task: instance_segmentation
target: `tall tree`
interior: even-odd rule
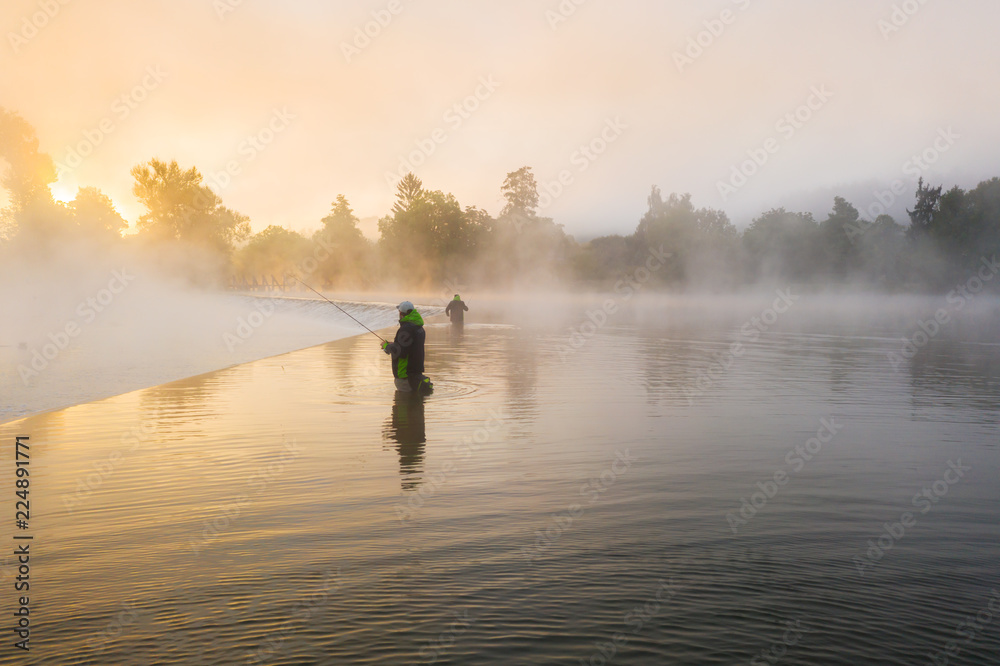
[[[858,248],[861,273],[870,284],[883,287],[897,287],[904,282],[903,262],[907,241],[904,227],[900,225],[889,215],[884,214],[877,217],[871,226],[859,237]]]
[[[970,242],[975,246],[976,251],[986,256],[1000,255],[1000,178],[995,177],[979,183],[977,187],[967,193],[970,218],[970,225],[974,230]]]
[[[788,212],[783,207],[769,211],[754,219],[743,235],[742,242],[747,255],[751,277],[758,279],[778,278],[802,280],[815,275],[821,251],[818,226],[811,213]]]
[[[397,184],[396,199],[392,209],[392,214],[381,218],[378,223],[378,227],[380,234],[380,243],[384,250],[389,255],[403,251],[410,240],[416,226],[413,211],[415,203],[424,197],[422,182],[413,173],[409,173]]]
[[[240,248],[234,259],[236,270],[244,277],[283,277],[294,270],[308,254],[310,243],[303,235],[272,224],[264,230],[252,236],[244,247]]]
[[[512,172],[508,173],[504,182],[501,187],[501,193],[506,202],[501,212],[501,218],[513,216],[529,219],[537,218],[537,211],[539,203],[539,197],[535,178],[530,167],[526,166]]]
[[[536,181],[530,167],[526,166],[508,174],[501,186],[501,194],[506,202],[497,221],[480,234],[480,250],[477,256],[482,270],[493,282],[532,284],[545,277],[562,277],[569,269],[569,256],[572,250],[572,241],[565,233],[562,227],[549,218],[538,216],[539,195]]]
[[[131,172],[135,180],[133,192],[148,211],[138,219],[138,231],[158,240],[176,240],[189,242],[228,255],[236,243],[247,239],[250,234],[249,218],[223,206],[220,198],[207,186],[202,185],[202,176],[196,168],[182,170],[176,161],[169,163],[154,159],[147,163],[134,167]]]
[[[916,194],[916,201],[913,210],[907,210],[911,222],[909,232],[911,236],[915,237],[928,232],[933,222],[934,217],[938,209],[942,191],[942,187],[932,188],[928,185],[924,186],[924,182],[921,177],[918,182],[918,188]]]
[[[40,152],[38,139],[34,128],[18,114],[0,107],[0,156],[9,166],[0,178],[0,185],[9,192],[12,207],[16,210],[22,209],[37,200],[51,201],[51,194],[48,187],[58,179],[54,163],[49,155]]]
[[[9,204],[0,214],[0,240],[9,239],[20,234],[22,238],[33,239],[54,240],[60,236],[72,222],[64,209],[54,203],[49,187],[58,178],[53,160],[39,150],[39,141],[33,127],[18,114],[0,107],[0,168],[6,163],[7,167],[0,172],[0,184],[8,193]]]
[[[359,220],[355,215],[344,195],[340,194],[332,205],[331,212],[321,220],[323,225],[320,232],[327,241],[348,245],[363,240],[363,235],[358,226]]]
[[[995,178],[980,183],[975,189],[966,191],[956,186],[941,194],[941,188],[921,188],[918,192],[918,206],[911,214],[917,226],[916,237],[931,242],[934,249],[945,256],[954,269],[948,279],[958,279],[964,274],[977,268],[982,257],[1000,252],[1000,179]]]
[[[825,269],[830,275],[842,278],[853,268],[857,267],[857,254],[855,245],[851,241],[845,230],[858,228],[859,214],[858,210],[843,197],[835,196],[834,205],[826,220],[820,223],[820,234],[822,238],[823,254],[825,258]]]
[[[490,225],[489,215],[475,208],[463,209],[454,195],[424,189],[422,183],[415,176],[411,179],[405,177],[397,187],[397,201],[390,216],[383,217],[379,222],[380,238],[379,245],[388,268],[398,277],[437,288],[443,280],[458,278],[472,259],[475,246]]]
[[[359,221],[345,196],[340,194],[332,205],[331,212],[322,219],[323,227],[314,235],[314,240],[323,244],[330,255],[320,264],[317,272],[326,286],[365,283],[368,279],[364,274],[371,270],[370,244],[364,237],[358,226]]]
[[[94,187],[83,187],[78,190],[75,199],[68,205],[75,219],[77,226],[84,235],[103,240],[116,239],[120,238],[123,231],[127,229],[127,223],[118,212],[110,198]]]
[[[397,185],[396,201],[392,210],[394,214],[402,214],[410,210],[422,197],[424,193],[422,182],[416,175],[411,172],[403,177]]]
[[[632,260],[635,265],[644,264],[650,251],[661,252],[670,255],[657,274],[658,279],[668,281],[693,280],[718,282],[734,263],[730,256],[736,251],[736,230],[724,212],[712,209],[695,209],[690,194],[680,195],[673,193],[664,201],[659,187],[653,186],[647,200],[648,207],[631,238],[630,244],[635,252]]]

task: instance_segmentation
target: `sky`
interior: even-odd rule
[[[903,223],[919,176],[939,185],[968,187],[1000,174],[1000,68],[1000,4],[992,0],[698,0],[386,0],[343,2],[256,0],[6,0],[0,8],[0,106],[18,112],[37,129],[41,146],[61,167],[55,197],[70,200],[80,186],[96,186],[109,195],[131,224],[144,211],[131,193],[131,168],[155,157],[198,168],[227,205],[249,216],[255,232],[275,223],[296,230],[316,229],[339,193],[347,197],[359,218],[370,219],[389,213],[397,176],[412,169],[429,189],[454,193],[460,202],[498,214],[503,204],[500,188],[507,173],[530,165],[541,187],[543,211],[579,239],[634,230],[654,184],[665,193],[691,193],[695,206],[722,209],[740,229],[769,208],[781,206],[824,216],[842,194],[868,216],[887,210]]]

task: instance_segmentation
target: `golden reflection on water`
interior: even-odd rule
[[[35,616],[32,663],[157,663],[245,663],[249,651],[279,644],[266,663],[409,663],[437,625],[413,629],[415,615],[438,618],[473,604],[486,616],[465,638],[482,660],[500,633],[522,649],[565,650],[586,657],[589,637],[613,625],[664,562],[693,576],[734,569],[722,515],[824,414],[846,414],[853,427],[827,454],[833,472],[817,466],[795,492],[830,492],[858,482],[853,492],[879,508],[890,490],[863,482],[871,437],[899,436],[909,443],[943,433],[979,452],[987,445],[971,438],[997,413],[997,389],[984,364],[966,361],[994,357],[979,349],[922,355],[904,374],[889,373],[872,361],[884,355],[884,343],[852,339],[772,335],[703,390],[694,390],[700,372],[732,342],[726,334],[662,336],[659,332],[602,333],[564,359],[565,335],[494,326],[429,327],[428,372],[437,388],[428,399],[395,393],[386,357],[366,335],[0,425],[4,467],[11,470],[13,436],[31,436],[32,609]],[[520,553],[558,512],[581,500],[581,484],[605,474],[623,447],[644,461],[601,494],[601,501],[530,568]],[[650,653],[666,659],[677,624],[663,623],[641,640]],[[932,455],[894,471],[902,487],[919,482],[938,460]],[[785,549],[778,504],[758,528]],[[558,608],[581,603],[590,615],[567,626]],[[940,410],[934,403],[954,393],[970,397],[960,410]],[[9,556],[0,562],[0,585],[10,586],[14,570]],[[734,639],[707,623],[702,629],[715,642]],[[12,474],[1,474],[0,491],[12,497]],[[607,577],[612,591],[588,587]],[[839,512],[828,529],[845,529]],[[733,595],[753,582],[733,581]],[[293,618],[306,605],[309,621]],[[763,568],[772,560],[752,552]],[[880,513],[860,522],[877,525]],[[9,523],[0,537],[12,542]]]
[[[337,534],[360,534],[395,521],[387,501],[420,485],[425,459],[424,401],[395,397],[386,357],[366,338],[354,338],[66,409],[36,415],[0,427],[4,440],[21,433],[31,435],[32,527],[38,554],[31,602],[41,618],[34,643],[38,654],[91,654],[98,662],[112,651],[109,641],[94,643],[101,621],[131,607],[144,619],[114,641],[115,655],[137,647],[129,642],[173,632],[199,631],[184,622],[185,614],[174,607],[177,599],[203,592],[204,586],[235,578],[262,583],[277,572],[300,570],[303,562],[324,562],[324,568],[372,555],[375,539],[348,544]],[[459,441],[448,433],[466,427],[464,411],[474,414],[477,404],[504,400],[475,382],[463,385],[463,376],[490,372],[480,363],[471,367],[458,348],[453,355],[437,354],[440,401],[463,397],[468,406],[431,430],[438,438]],[[293,552],[274,545],[292,538],[297,542]],[[8,580],[12,570],[8,564],[2,572]]]

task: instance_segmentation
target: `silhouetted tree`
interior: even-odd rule
[[[909,230],[910,235],[914,237],[928,232],[933,222],[934,216],[938,210],[942,187],[932,188],[929,185],[925,186],[922,177],[918,182],[918,188],[916,194],[916,200],[913,210],[907,210],[911,222]]]
[[[824,269],[831,276],[842,279],[846,276],[849,271],[857,267],[857,260],[855,247],[845,230],[858,228],[859,211],[842,197],[838,196],[834,200],[834,205],[826,220],[821,223],[819,228],[824,258]]]
[[[859,264],[858,271],[865,281],[872,285],[895,288],[901,286],[905,278],[904,263],[904,255],[908,247],[905,228],[898,224],[890,215],[882,214],[857,239],[856,253]]]
[[[536,181],[530,166],[525,166],[513,172],[508,173],[501,187],[501,192],[506,202],[499,217],[504,218],[514,216],[525,219],[531,219],[537,217],[539,198]]]
[[[608,282],[621,277],[633,264],[634,250],[630,246],[627,238],[621,235],[611,235],[595,238],[579,247],[572,257],[572,266],[574,275],[577,279],[585,281]]]
[[[317,273],[325,286],[339,285],[362,284],[370,282],[369,272],[373,270],[370,244],[358,227],[359,220],[355,215],[345,196],[341,194],[337,196],[330,213],[322,219],[323,226],[314,236],[314,241],[321,244],[330,256],[320,263]]]
[[[57,178],[55,166],[51,157],[39,151],[39,141],[33,127],[18,114],[0,107],[0,156],[9,166],[0,179],[0,185],[8,191],[12,207],[17,211],[38,199],[52,200],[49,185],[55,182]]]
[[[499,217],[488,232],[481,235],[482,241],[478,255],[482,271],[493,284],[509,286],[516,283],[530,284],[543,278],[560,277],[569,270],[569,258],[575,243],[565,233],[562,227],[550,218],[538,216],[539,197],[536,182],[530,167],[526,166],[508,174],[501,186],[501,194],[506,202]]]
[[[8,192],[9,204],[0,214],[0,240],[9,240],[19,235],[26,241],[56,241],[72,224],[72,220],[63,207],[57,206],[48,187],[58,179],[52,157],[39,151],[39,141],[33,127],[18,114],[0,107],[0,159],[8,165],[0,177],[0,185]]]
[[[695,209],[690,194],[679,195],[673,192],[665,201],[658,187],[654,186],[647,200],[648,208],[634,231],[632,247],[635,251],[632,261],[635,266],[642,265],[651,251],[667,254],[666,265],[657,272],[657,279],[672,282],[692,280],[717,284],[730,281],[733,255],[737,248],[737,231],[724,212],[712,209]]]
[[[113,240],[120,239],[122,234],[128,227],[127,223],[118,212],[110,198],[94,187],[83,187],[78,190],[75,199],[68,205],[72,212],[77,226],[84,235],[101,240]]]
[[[978,261],[978,256],[991,256],[995,254],[1000,255],[1000,178],[996,177],[979,183],[977,187],[967,193],[968,208],[970,221],[970,226],[973,231],[970,235],[970,243],[975,249],[976,257],[972,257],[972,261]]]
[[[416,175],[411,172],[404,176],[397,185],[396,201],[392,210],[393,214],[402,214],[410,210],[417,201],[421,199],[424,193],[422,182]]]
[[[251,237],[245,246],[239,249],[234,258],[234,263],[238,274],[244,277],[274,277],[282,280],[286,275],[294,272],[308,254],[311,247],[309,240],[300,234],[276,225],[272,225]]]
[[[478,232],[473,225],[482,218],[477,209],[472,209],[474,220],[467,215],[453,195],[424,189],[420,180],[414,176],[404,178],[397,187],[397,199],[392,215],[379,220],[380,243],[385,263],[396,276],[423,284],[436,284],[462,268],[470,260]]]
[[[236,243],[247,239],[251,232],[248,217],[223,206],[220,198],[207,186],[202,185],[203,177],[196,168],[182,170],[176,161],[168,163],[153,158],[149,163],[136,166],[130,171],[135,180],[133,192],[148,211],[139,218],[137,226],[140,232],[156,240],[172,240],[183,241],[227,255],[233,250]]]
[[[810,278],[815,274],[818,258],[818,226],[811,214],[789,212],[782,208],[770,210],[754,220],[743,234],[742,241],[746,253],[751,279],[776,278],[801,280]]]

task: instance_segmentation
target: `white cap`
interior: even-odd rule
[[[403,301],[396,307],[400,312],[404,314],[414,309],[414,305],[409,301]]]

